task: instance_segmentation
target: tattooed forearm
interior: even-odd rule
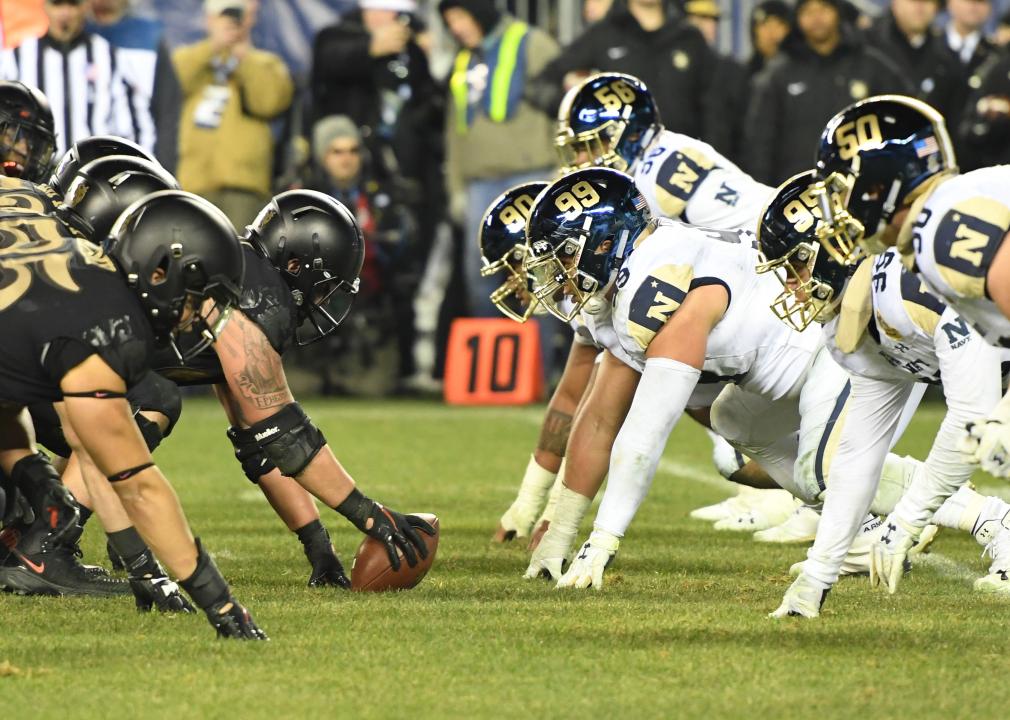
[[[268,340],[257,327],[243,328],[243,354],[241,368],[232,374],[235,384],[241,393],[258,408],[263,409],[282,405],[290,401],[290,396],[280,357],[270,345]]]
[[[564,456],[573,421],[573,416],[551,408],[548,412],[541,429],[537,447],[542,450],[553,453],[559,456]]]

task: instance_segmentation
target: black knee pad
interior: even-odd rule
[[[270,417],[252,426],[249,430],[266,455],[285,476],[296,477],[311,461],[326,444],[323,434],[311,421],[297,402],[287,405]]]
[[[227,431],[227,435],[233,446],[235,452],[235,456],[239,461],[246,476],[251,482],[258,484],[260,478],[276,469],[276,465],[270,460],[255,439],[252,431],[247,429],[239,428],[232,426]]]
[[[165,416],[168,420],[168,425],[161,433],[162,438],[170,435],[181,415],[182,407],[182,397],[178,386],[173,382],[154,372],[148,372],[141,381],[129,389],[126,396],[135,413],[146,411],[156,412]],[[145,434],[145,440],[149,437]]]
[[[161,442],[164,436],[158,424],[138,412],[133,416],[139,429],[150,452],[154,452]]]

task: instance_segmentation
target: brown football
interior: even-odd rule
[[[351,584],[354,591],[374,592],[411,589],[421,582],[432,566],[438,546],[440,535],[439,520],[435,515],[427,513],[412,513],[433,526],[436,531],[433,536],[417,528],[417,533],[425,543],[428,553],[427,558],[418,558],[418,562],[414,567],[410,568],[400,550],[401,566],[398,571],[394,571],[390,563],[385,547],[376,539],[366,536],[355,554],[351,570]]]

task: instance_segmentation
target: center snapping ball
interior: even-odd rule
[[[436,515],[428,513],[412,513],[433,526],[435,532],[433,536],[418,528],[414,528],[425,544],[428,554],[423,560],[418,553],[418,563],[413,568],[408,565],[402,550],[397,549],[402,564],[398,571],[393,571],[385,546],[373,537],[366,536],[355,554],[351,570],[351,586],[354,591],[368,591],[373,592],[411,589],[420,583],[432,566],[438,546],[440,535],[439,521]]]

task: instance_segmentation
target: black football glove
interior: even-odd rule
[[[327,555],[320,555],[309,558],[312,566],[312,570],[308,583],[309,587],[320,587],[333,586],[345,589],[350,589],[351,585],[350,581],[346,575],[343,567],[336,555],[331,553]]]
[[[359,530],[382,543],[385,547],[394,571],[399,570],[401,565],[398,550],[402,551],[410,567],[414,567],[418,562],[418,552],[422,558],[427,558],[427,548],[415,529],[419,529],[430,535],[435,535],[435,530],[431,525],[419,517],[397,513],[370,499],[355,488],[345,501],[335,508],[339,512],[349,519]]]
[[[159,577],[152,576],[138,577],[129,577],[128,581],[133,592],[138,610],[146,612],[155,609],[161,612],[184,613],[192,613],[196,611],[191,604],[182,594],[178,585],[163,574]]]
[[[29,526],[35,522],[35,514],[27,497],[11,482],[0,471],[0,524],[7,526],[19,523]]]
[[[248,611],[234,599],[227,583],[197,538],[196,543],[198,554],[197,566],[192,575],[179,583],[189,594],[197,605],[204,610],[210,623],[216,629],[218,638],[230,638],[260,640],[269,640],[268,636],[256,625]]]
[[[209,621],[216,630],[218,638],[230,638],[252,640],[269,640],[268,636],[258,627],[247,610],[230,596],[225,602],[215,604],[205,609]]]

